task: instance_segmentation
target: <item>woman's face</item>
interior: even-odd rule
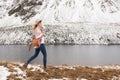
[[[41,27],[42,27],[42,23],[38,23],[38,26]]]

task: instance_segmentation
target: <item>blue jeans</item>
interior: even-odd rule
[[[29,58],[28,62],[27,60],[27,64],[28,64],[34,59],[37,57],[40,51],[40,49],[43,55],[43,60],[44,68],[46,68],[47,60],[47,54],[45,46],[45,44],[41,44],[38,48],[35,48],[35,54]]]

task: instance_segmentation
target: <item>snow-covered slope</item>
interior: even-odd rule
[[[52,25],[50,24],[44,25],[45,27],[45,40],[46,44],[120,44],[120,25],[118,24],[101,24],[85,23],[75,23],[71,24],[69,23],[67,24],[56,24]],[[0,28],[0,44],[27,44],[31,41],[32,33],[31,26],[29,25],[25,26],[23,26],[12,28],[8,27],[4,28]]]
[[[119,12],[120,6],[120,1],[118,0],[46,0],[46,1],[40,10],[41,14],[40,12],[40,17],[41,17],[47,21],[51,22],[55,21],[62,22],[101,22],[103,23],[108,22],[106,23],[113,22],[120,22],[120,10]]]
[[[51,22],[49,23],[66,22],[87,22],[104,23],[115,23],[120,22],[120,1],[118,0],[1,0],[0,3],[0,26],[7,26],[19,24],[27,23],[32,24],[37,19],[41,19],[46,23]]]
[[[0,31],[0,43],[3,44],[24,44],[28,43],[31,37],[32,32],[31,31],[31,26],[36,20],[41,19],[43,20],[43,23],[45,27],[46,35],[45,37],[48,44],[75,44],[119,44],[120,42],[120,24],[119,26],[120,20],[120,1],[118,0],[1,0],[0,3],[0,27],[2,27]],[[7,30],[6,26],[7,27],[9,28]],[[25,25],[30,25],[28,26]],[[19,27],[17,28],[14,27]]]

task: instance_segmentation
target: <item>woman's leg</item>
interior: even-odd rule
[[[44,68],[46,68],[47,60],[47,54],[45,46],[45,44],[41,44],[40,49],[43,55],[43,60]]]
[[[41,48],[37,48],[35,49],[35,53],[32,57],[31,56],[27,62],[28,65],[33,59],[34,59],[38,56],[40,49]]]

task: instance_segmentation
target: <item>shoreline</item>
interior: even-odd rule
[[[35,65],[29,64],[27,68],[25,68],[23,67],[23,63],[7,62],[0,62],[0,67],[2,67],[7,68],[9,75],[5,77],[9,78],[8,79],[27,80],[37,80],[41,79],[50,80],[56,79],[59,80],[57,79],[64,80],[92,80],[119,80],[120,78],[120,65],[114,65],[98,66],[92,66],[94,67],[86,66],[72,66],[62,65],[58,66],[48,65],[46,70],[45,71],[42,67],[42,65]]]

